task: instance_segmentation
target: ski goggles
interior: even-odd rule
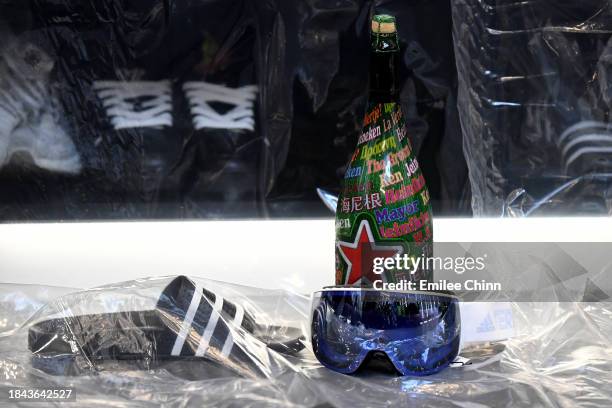
[[[358,370],[364,361],[368,358],[384,353],[396,369],[403,375],[415,375],[420,376],[433,374],[448,366],[457,356],[460,343],[460,316],[458,298],[449,293],[419,292],[400,292],[380,291],[372,289],[333,287],[317,292],[313,295],[311,328],[311,339],[314,352],[319,361],[326,367],[340,373],[351,374]]]

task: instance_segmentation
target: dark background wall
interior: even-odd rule
[[[279,217],[317,217],[330,215],[316,196],[316,187],[337,191],[360,128],[367,89],[369,19],[373,11],[393,13],[397,18],[402,47],[402,102],[409,126],[409,135],[425,173],[437,215],[470,215],[470,195],[457,110],[457,79],[453,49],[450,2],[446,0],[389,1],[373,2],[344,0],[332,3],[311,0],[131,1],[34,0],[30,1],[0,1],[1,30],[6,41],[0,47],[0,64],[30,63],[32,58],[9,44],[34,43],[54,62],[45,82],[58,124],[71,139],[80,158],[81,169],[72,175],[39,167],[25,148],[0,167],[0,219],[4,221],[110,219]],[[99,80],[128,81],[170,81],[172,126],[115,130],[93,84]],[[183,85],[189,81],[207,81],[232,88],[254,84],[259,87],[253,113],[254,130],[194,129]],[[18,93],[19,81],[0,87],[0,97]],[[0,128],[0,138],[9,139],[17,136]],[[54,154],[38,146],[38,155]],[[36,113],[21,121],[37,121]],[[218,103],[220,113],[227,108]]]

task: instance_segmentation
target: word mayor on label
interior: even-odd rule
[[[380,224],[397,221],[401,222],[405,221],[409,217],[419,211],[419,200],[413,200],[413,201],[394,209],[384,208],[380,210],[376,209],[375,214],[377,223]]]

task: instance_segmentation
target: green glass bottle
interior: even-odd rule
[[[400,54],[395,18],[389,15],[375,15],[372,21],[368,104],[358,144],[345,174],[343,187],[339,197],[336,215],[336,285],[371,287],[376,281],[383,282],[415,281],[432,278],[430,272],[424,269],[412,270],[404,268],[387,269],[382,273],[374,268],[375,258],[429,256],[433,239],[431,206],[427,187],[409,140],[409,134],[399,101],[399,85],[397,75],[397,65]]]

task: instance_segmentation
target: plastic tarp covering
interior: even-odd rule
[[[155,406],[180,407],[189,405],[212,406],[293,406],[297,407],[390,406],[405,404],[432,407],[498,406],[584,407],[607,406],[612,396],[612,305],[608,303],[513,303],[514,336],[504,342],[464,344],[461,354],[470,364],[449,368],[431,377],[399,377],[389,372],[367,369],[353,376],[334,373],[319,365],[309,348],[308,335],[310,298],[283,290],[265,290],[206,280],[180,277],[138,280],[86,290],[9,285],[0,286],[0,386],[3,392],[12,387],[74,387],[77,400],[70,406]],[[191,307],[195,287],[200,294],[198,307]],[[217,311],[213,329],[207,329],[210,318],[212,309]],[[188,315],[191,324],[186,331],[182,324]],[[201,338],[207,339],[203,348]]]
[[[0,190],[0,219],[22,221],[53,220],[328,216],[315,191],[319,187],[337,191],[361,127],[367,87],[369,17],[374,3],[361,0],[345,0],[334,2],[281,0],[275,1],[224,0],[155,1],[0,0]],[[461,152],[461,135],[456,106],[456,77],[449,1],[410,2],[380,2],[380,11],[394,13],[398,19],[404,57],[402,61],[402,102],[410,124],[412,145],[418,150],[439,213],[470,213],[467,168]]]
[[[612,129],[610,125],[611,94],[610,77],[612,58],[612,8],[607,0],[514,1],[472,0],[452,1],[457,64],[459,79],[459,108],[464,136],[464,147],[470,174],[474,215],[500,215],[521,216],[554,214],[601,215],[611,214]]]

